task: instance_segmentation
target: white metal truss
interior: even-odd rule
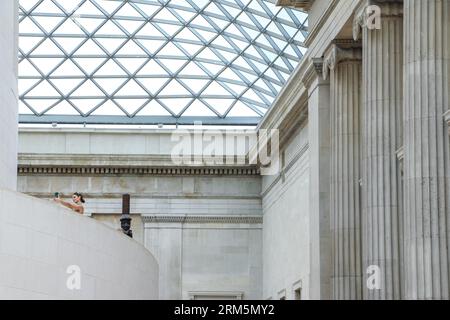
[[[272,2],[265,0],[34,0],[20,0],[19,25],[19,71],[20,121],[26,123],[137,123],[141,124],[164,123],[191,123],[197,120],[213,124],[256,124],[272,104],[275,98],[302,57],[305,50],[303,42],[307,32],[307,14],[293,9],[276,7]]]

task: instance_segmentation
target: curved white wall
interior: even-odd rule
[[[0,299],[158,299],[158,264],[150,252],[135,241],[97,221],[74,213],[51,202],[0,189]],[[69,290],[66,282],[72,275],[67,273],[67,268],[72,265],[80,266],[81,290]]]
[[[0,188],[16,189],[17,173],[17,122],[18,103],[17,74],[17,55],[18,29],[17,25],[18,21],[18,11],[17,0],[10,0],[6,1],[0,1],[0,97],[0,179]]]

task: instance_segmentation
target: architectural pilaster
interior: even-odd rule
[[[449,137],[443,115],[448,111],[450,104],[449,94],[450,88],[450,0],[406,0],[404,4],[404,59],[405,66],[404,133],[405,137],[404,154],[405,194],[405,235],[406,253],[405,257],[406,279],[406,299],[449,299],[449,267],[450,189]]]
[[[363,175],[362,180],[362,226],[363,270],[370,270],[374,265],[379,272],[379,281],[372,286],[364,286],[364,299],[401,299],[401,272],[400,268],[402,252],[401,247],[402,226],[401,219],[401,178],[397,156],[397,150],[403,146],[402,127],[403,63],[403,2],[398,0],[384,1],[368,0],[356,12],[353,29],[355,41],[362,35],[363,60],[363,83],[362,160]],[[381,15],[371,24],[369,15],[372,11],[374,5]],[[366,280],[371,275],[366,274]]]
[[[331,189],[330,200],[332,268],[332,299],[362,299],[361,238],[360,172],[360,116],[361,94],[361,50],[356,48],[346,48],[333,44],[326,52],[324,60],[323,73],[326,79],[330,73],[331,109],[330,113],[331,147]]]
[[[309,293],[310,299],[319,300],[326,300],[331,298],[330,285],[331,266],[330,211],[330,156],[331,152],[330,135],[330,84],[328,79],[324,80],[322,75],[323,65],[323,59],[311,59],[308,69],[304,77],[303,82],[308,91],[308,124],[310,167],[309,193],[310,231],[310,284]]]

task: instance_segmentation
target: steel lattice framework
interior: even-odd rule
[[[272,2],[264,0],[127,0],[20,0],[19,19],[19,71],[20,123],[121,123],[158,124],[191,123],[198,119],[209,124],[256,124],[268,109],[305,52],[303,43],[307,30],[307,14],[293,9],[276,7]]]

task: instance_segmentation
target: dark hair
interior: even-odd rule
[[[80,197],[80,201],[83,203],[85,203],[85,202],[84,198],[82,194],[78,192],[74,192],[76,193],[72,194],[78,197]]]

